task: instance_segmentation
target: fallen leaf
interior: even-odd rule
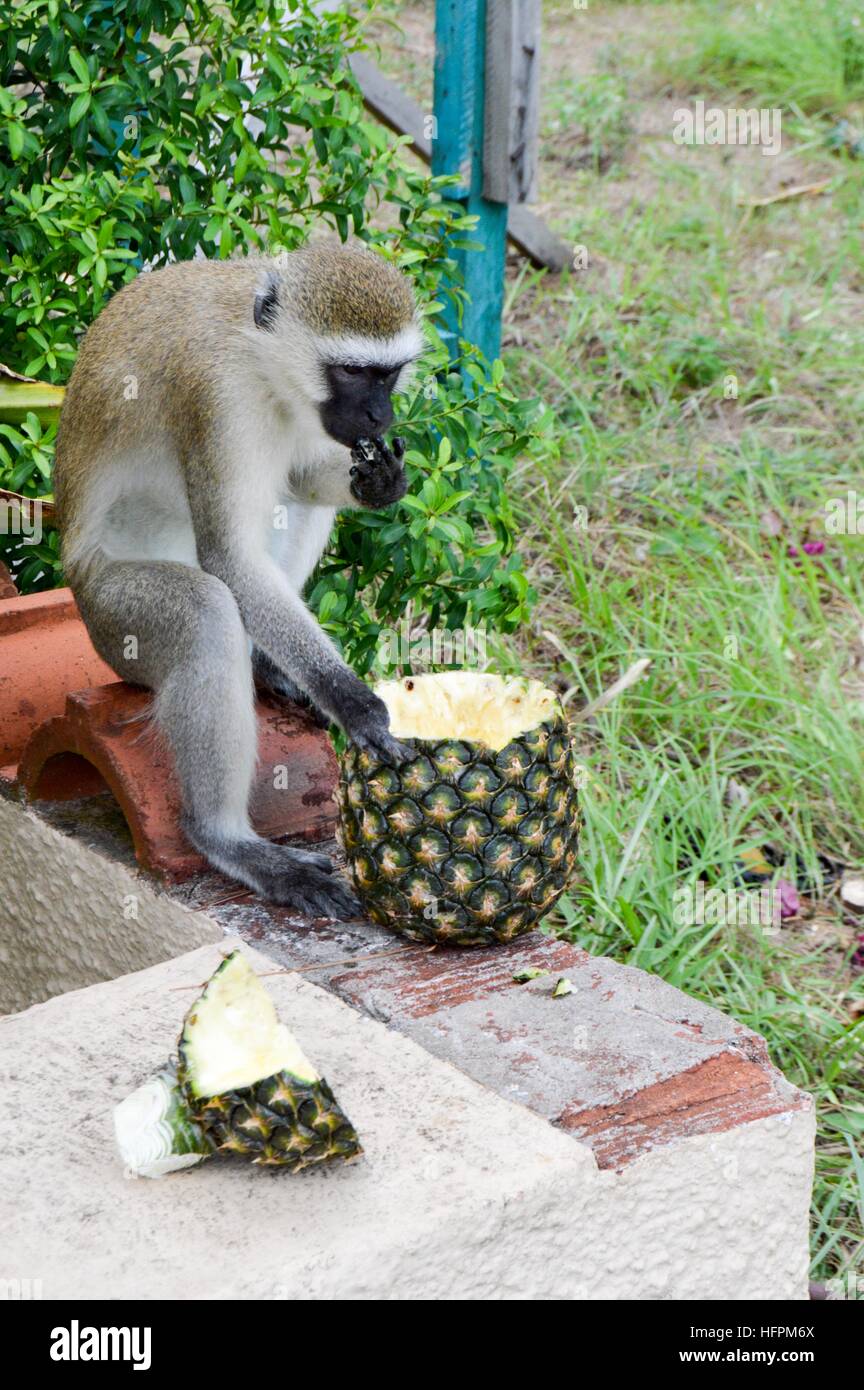
[[[772,537],[778,537],[783,532],[783,523],[778,513],[774,510],[770,510],[760,514],[760,529],[763,533]]]

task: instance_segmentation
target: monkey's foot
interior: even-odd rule
[[[366,507],[379,508],[400,500],[407,492],[407,481],[403,463],[405,443],[401,438],[394,439],[392,451],[382,438],[360,438],[351,450],[353,464],[349,471],[351,479],[350,489],[353,496]]]
[[[187,836],[215,867],[249,887],[265,900],[289,907],[306,917],[351,920],[364,917],[363,910],[327,855],[276,844],[261,838],[228,840],[212,832],[187,823],[183,825]]]

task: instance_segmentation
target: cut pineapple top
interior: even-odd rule
[[[181,1039],[181,1048],[190,1086],[197,1097],[206,1098],[237,1090],[284,1071],[304,1082],[315,1082],[319,1076],[287,1028],[279,1022],[271,998],[243,956],[235,951],[220,967],[187,1017]]]
[[[484,745],[494,751],[500,751],[511,741],[548,720],[561,716],[561,707],[557,695],[536,680],[467,671],[452,671],[414,676],[379,683],[374,690],[389,708],[391,733],[396,737],[435,740],[451,738]]]

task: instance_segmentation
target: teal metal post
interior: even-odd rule
[[[470,297],[459,327],[455,311],[449,308],[445,316],[448,330],[454,334],[454,357],[457,353],[456,339],[460,336],[478,346],[490,362],[500,355],[508,204],[490,201],[482,196],[487,4],[496,0],[436,0],[436,35],[432,169],[434,174],[460,174],[460,183],[447,191],[447,197],[457,200],[465,212],[479,216],[476,229],[463,235],[484,245],[482,250],[453,249],[453,257],[460,269],[463,287]]]

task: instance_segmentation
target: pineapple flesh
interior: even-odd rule
[[[179,1042],[179,1081],[192,1115],[219,1152],[243,1155],[256,1163],[298,1170],[311,1164],[335,1158],[349,1158],[361,1152],[357,1134],[324,1079],[319,1076],[285,1025],[279,1022],[271,998],[241,953],[235,952],[221,964],[186,1017]]]
[[[464,671],[414,676],[380,683],[375,690],[389,708],[391,732],[414,752],[408,761],[392,767],[351,745],[343,755],[338,791],[341,839],[359,897],[372,919],[413,940],[471,946],[507,942],[534,927],[563,892],[575,868],[579,824],[575,756],[559,699],[539,682]]]

